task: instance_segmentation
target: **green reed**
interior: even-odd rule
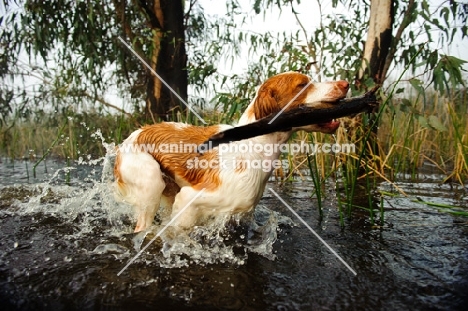
[[[316,195],[320,218],[321,219],[323,218],[322,199],[322,192],[321,194],[322,185],[317,167],[317,163],[315,155],[311,155],[307,154],[306,156],[309,169],[310,173],[314,186],[314,190]],[[313,159],[313,161],[310,160],[311,156]]]
[[[468,99],[463,95],[450,94],[443,99],[435,93],[428,92],[414,96],[405,95],[406,99],[394,96],[398,80],[386,95],[382,89],[383,100],[375,117],[371,119],[364,116],[361,121],[353,121],[340,128],[335,136],[318,133],[305,134],[297,133],[291,141],[320,144],[327,143],[355,143],[357,153],[345,154],[285,154],[281,156],[289,161],[289,172],[280,174],[283,180],[290,181],[307,173],[312,180],[320,214],[326,194],[323,191],[324,181],[332,177],[336,179],[336,192],[341,225],[344,225],[344,219],[352,216],[353,209],[358,205],[353,202],[364,192],[366,200],[360,200],[360,207],[368,211],[370,222],[374,223],[378,217],[382,225],[384,220],[384,194],[375,192],[377,183],[383,180],[393,182],[407,176],[412,180],[417,180],[419,170],[424,163],[430,163],[445,177],[441,182],[447,181],[465,183],[468,177],[468,117],[466,113],[468,106]],[[0,154],[13,159],[29,159],[35,163],[40,163],[50,157],[65,158],[69,166],[72,160],[87,156],[98,157],[105,155],[106,151],[102,145],[100,139],[91,137],[99,128],[107,142],[119,143],[144,122],[124,115],[114,115],[85,112],[81,113],[65,110],[59,114],[49,115],[39,112],[35,115],[16,121],[13,126],[0,128]],[[173,113],[174,120],[192,124],[203,125],[193,113]],[[216,124],[226,119],[226,114],[219,112],[209,112],[201,116],[210,124]],[[377,137],[371,129],[378,126]],[[373,207],[379,205],[378,211]]]
[[[42,156],[33,166],[33,177],[36,178],[36,169],[39,164],[49,155],[52,149],[58,142],[66,125],[68,124],[64,123],[64,125],[59,129],[58,134],[54,141],[53,141],[48,149],[44,152],[43,152]]]
[[[136,120],[126,118],[120,115],[107,115],[95,113],[75,113],[71,112],[50,116],[39,113],[38,117],[31,117],[16,121],[13,127],[0,129],[0,154],[12,159],[28,159],[33,161],[42,160],[49,156],[72,160],[87,156],[97,157],[105,155],[106,151],[99,138],[91,136],[99,129],[107,142],[119,143],[138,126]]]

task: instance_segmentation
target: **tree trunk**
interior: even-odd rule
[[[151,12],[153,16],[149,16],[150,22],[153,32],[153,39],[154,43],[151,58],[151,66],[164,81],[185,101],[187,100],[187,84],[188,84],[186,67],[187,61],[185,46],[184,21],[184,9],[182,0],[155,0]],[[163,120],[169,120],[171,117],[180,107],[185,108],[183,103],[173,94],[171,90],[152,73],[148,71],[147,93],[146,106],[146,113],[155,123],[158,119]]]
[[[372,78],[375,83],[379,84],[383,83],[388,68],[385,68],[386,60],[392,44],[392,29],[394,18],[394,0],[372,0],[370,6],[370,16],[367,40],[365,44],[362,65],[361,69],[358,74],[357,80],[359,84],[362,84],[367,77]]]
[[[392,30],[394,19],[394,0],[371,0],[369,25],[367,39],[365,43],[361,68],[357,75],[356,82],[356,88],[366,90],[370,87],[366,83],[367,78],[371,78],[375,84],[381,84],[384,82],[388,68],[387,63],[387,57],[394,57],[389,54],[392,46]],[[363,145],[365,151],[364,156],[369,160],[373,160],[375,156],[379,154],[377,139],[378,126],[375,113],[371,113],[364,117],[360,114],[355,118],[355,122],[365,128],[369,128],[372,133],[367,143],[370,149]],[[361,167],[361,173],[366,173],[366,169]],[[379,109],[375,106],[374,111]]]

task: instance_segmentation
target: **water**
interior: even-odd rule
[[[340,263],[291,213],[270,191],[266,191],[253,218],[245,220],[231,219],[207,228],[199,228],[187,236],[170,228],[118,277],[117,274],[155,234],[132,234],[133,222],[130,209],[114,201],[106,180],[102,181],[103,161],[82,161],[67,168],[64,163],[50,161],[38,165],[36,178],[32,178],[30,162],[0,162],[0,302],[3,310],[16,309],[45,309],[52,310],[77,309],[234,310],[463,310],[468,302],[468,219],[454,215],[419,202],[415,199],[459,206],[466,210],[468,203],[467,187],[436,184],[438,176],[426,175],[420,183],[401,182],[396,184],[410,196],[385,197],[385,223],[371,225],[367,212],[356,209],[343,228],[339,224],[336,194],[332,182],[326,187],[323,214],[320,220],[316,200],[309,198],[313,188],[312,182],[297,182],[280,185],[272,181],[267,185],[276,191],[357,273],[356,277]],[[387,183],[380,183],[379,190],[396,193],[395,189]]]

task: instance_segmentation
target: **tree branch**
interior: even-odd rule
[[[311,40],[308,38],[306,29],[301,21],[298,16],[298,14],[294,8],[293,3],[291,0],[291,5],[292,13],[294,14],[295,18],[305,37],[309,51],[309,55],[312,56],[313,60],[310,64],[313,65],[317,73],[321,73],[320,72],[321,60],[319,63],[317,60],[317,54],[311,44]],[[320,24],[322,28],[322,20],[321,5],[319,0],[318,2],[320,14]],[[318,77],[318,82],[320,82],[321,78],[320,79],[321,75],[319,74]]]
[[[81,95],[91,99],[97,101],[103,105],[114,109],[128,116],[128,117],[132,117],[132,114],[117,106],[108,102],[103,98],[99,96],[95,96],[85,91],[81,91],[79,95]]]
[[[374,109],[376,107],[377,101],[375,94],[380,86],[376,86],[363,95],[355,97],[339,100],[338,104],[325,108],[320,108],[304,106],[300,106],[285,112],[277,118],[275,113],[252,123],[228,129],[212,136],[199,147],[199,150],[207,150],[215,147],[223,143],[228,143],[275,132],[288,131],[295,127],[299,127],[314,124],[320,124],[338,118]]]
[[[189,18],[192,10],[194,6],[198,1],[199,0],[190,0],[190,4],[188,9],[184,16],[184,19],[185,23],[183,24],[187,25],[188,23]]]

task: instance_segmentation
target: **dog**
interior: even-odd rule
[[[249,213],[253,210],[261,198],[267,182],[274,168],[270,167],[254,168],[248,166],[249,162],[263,163],[279,161],[280,150],[268,154],[259,148],[268,144],[277,145],[286,143],[293,132],[301,130],[311,132],[334,133],[340,124],[338,120],[324,123],[309,125],[282,132],[277,132],[219,146],[200,155],[196,147],[214,135],[233,126],[219,125],[202,127],[173,122],[166,122],[145,126],[133,132],[118,148],[114,169],[114,185],[117,196],[134,207],[136,222],[135,232],[147,230],[152,224],[159,207],[169,208],[173,226],[188,228],[205,223],[212,217]],[[350,84],[344,80],[314,84],[308,76],[295,72],[286,72],[267,79],[258,89],[256,95],[240,118],[238,125],[245,125],[270,115],[279,113],[283,108],[292,109],[302,105],[321,107],[329,107],[346,96]],[[242,146],[253,147],[248,150]],[[221,147],[226,150],[221,153]]]

